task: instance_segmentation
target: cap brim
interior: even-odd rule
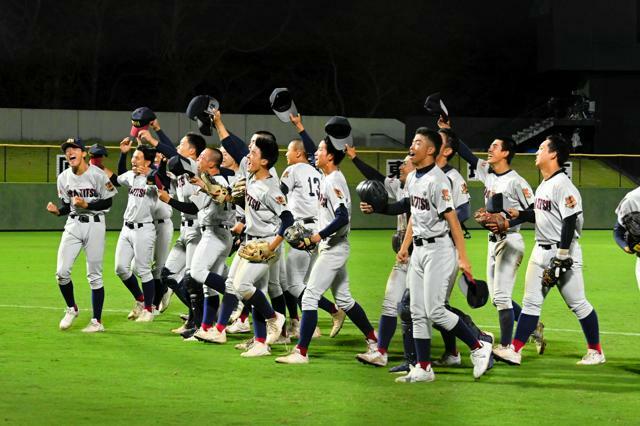
[[[62,152],[65,152],[67,148],[71,147],[78,148],[82,150],[85,148],[75,143],[67,142],[66,142],[62,144],[61,147]]]
[[[352,135],[350,135],[345,138],[339,139],[341,138],[336,138],[330,135],[328,135],[332,143],[337,150],[344,150],[346,146],[346,145],[353,146],[353,139]]]

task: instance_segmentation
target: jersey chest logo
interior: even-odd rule
[[[132,195],[136,197],[144,197],[146,193],[146,189],[144,188],[130,188],[129,193],[129,195]]]
[[[259,210],[261,206],[261,205],[260,201],[252,197],[251,195],[247,194],[246,195],[246,204],[254,210]]]
[[[425,198],[423,198],[415,196],[411,196],[411,206],[419,210],[430,210],[430,206],[428,200]]]
[[[546,211],[551,211],[551,204],[552,204],[550,200],[547,200],[539,198],[535,200],[535,209]]]
[[[79,189],[69,189],[67,192],[67,196],[70,197],[74,197],[76,196],[84,198],[93,197],[97,197],[98,195],[97,191],[93,188],[81,188]]]

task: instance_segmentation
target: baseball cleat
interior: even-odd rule
[[[133,320],[137,319],[144,309],[144,303],[142,302],[136,301],[134,306],[132,310],[128,313],[127,319],[132,320]]]
[[[543,355],[546,347],[546,341],[544,338],[544,325],[542,322],[538,322],[535,330],[531,335],[530,340],[535,344],[538,355]]]
[[[183,321],[188,321],[189,317],[189,315],[187,314],[178,314],[179,318]]]
[[[321,329],[320,331],[319,327],[316,327],[312,336],[312,339],[318,338],[322,336]],[[298,337],[299,339],[299,336]]]
[[[332,318],[332,328],[328,337],[333,338],[338,335],[344,323],[346,316],[346,312],[339,308],[338,309],[337,313],[331,314]]]
[[[184,331],[188,329],[187,324],[187,322],[185,322],[179,327],[171,330],[172,333],[179,334],[183,333]]]
[[[193,336],[183,338],[183,342],[199,342],[200,340],[195,337],[195,332]]]
[[[162,297],[158,307],[158,310],[162,313],[168,308],[170,303],[172,294],[173,294],[173,290],[169,288],[167,288],[167,290]]]
[[[229,322],[230,324],[236,321],[240,316],[244,307],[244,304],[240,301],[239,301],[235,310],[234,310],[229,318]]]
[[[372,340],[367,338],[366,340],[365,338],[365,342],[367,345],[367,351],[370,352],[374,352],[378,350],[378,344],[377,340]]]
[[[235,345],[234,348],[238,350],[247,351],[254,343],[254,337],[252,337],[242,342]]]
[[[402,374],[409,373],[410,371],[411,364],[407,362],[403,362],[405,363],[390,368],[388,373],[397,374]]]
[[[92,318],[90,322],[86,327],[82,329],[82,332],[87,333],[104,332],[105,330],[104,325],[94,318]]]
[[[289,336],[280,335],[276,341],[275,340],[274,345],[282,345],[291,344],[291,340]]]
[[[296,346],[289,354],[285,356],[278,357],[274,360],[278,363],[287,364],[308,364],[309,360],[308,356],[301,354],[299,349]]]
[[[152,313],[154,317],[156,317],[160,315],[162,313],[159,310],[154,307],[152,310]]]
[[[577,365],[593,365],[604,364],[606,361],[604,354],[593,349],[588,349],[587,353],[583,356],[581,360],[577,362]]]
[[[296,339],[300,338],[299,337],[300,329],[300,320],[298,319],[291,319],[288,325],[287,330],[287,334],[292,337]]]
[[[238,319],[226,328],[227,333],[232,334],[250,333],[251,331],[251,326],[250,326],[248,318],[243,322],[239,317]]]
[[[446,352],[438,359],[433,361],[433,364],[437,366],[457,366],[461,365],[461,357],[460,353],[454,355]]]
[[[401,383],[429,382],[435,381],[435,375],[430,365],[428,366],[426,370],[416,365],[417,366],[410,366],[410,371],[407,375],[396,378],[394,382]]]
[[[386,366],[388,362],[388,358],[387,353],[383,354],[377,350],[371,351],[365,353],[359,354],[356,357],[357,360],[364,364],[374,365],[375,366],[382,367]]]
[[[135,322],[151,322],[154,320],[154,316],[152,312],[145,309],[143,309],[143,311],[139,314],[135,320]]]
[[[75,307],[68,307],[65,309],[65,313],[59,324],[60,331],[61,330],[65,330],[71,327],[72,324],[78,316],[79,312]]]
[[[285,316],[278,312],[275,312],[275,316],[266,320],[267,332],[266,345],[274,344],[278,339],[281,333],[284,324],[286,319]]]
[[[223,344],[227,342],[226,333],[225,329],[221,332],[215,327],[211,327],[206,331],[200,328],[194,333],[194,337],[198,340],[211,343]]]
[[[197,330],[196,328],[189,328],[180,334],[183,339],[185,339],[185,340],[190,338],[193,337],[193,336]]]
[[[268,344],[257,341],[255,341],[253,345],[240,355],[243,357],[255,357],[266,356],[271,355],[271,350]]]
[[[493,355],[496,359],[504,362],[510,365],[521,365],[521,353],[515,351],[513,345],[509,345],[505,346],[501,345],[497,345],[493,350]]]
[[[474,367],[473,370],[473,374],[474,378],[478,379],[485,373],[488,368],[490,361],[492,352],[492,348],[490,344],[486,342],[480,341],[481,347],[472,351],[470,355],[471,360]]]

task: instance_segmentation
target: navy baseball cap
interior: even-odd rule
[[[62,142],[61,148],[62,152],[65,152],[67,148],[72,147],[79,148],[84,151],[86,150],[85,146],[81,138],[68,138],[63,144]]]
[[[275,88],[269,98],[271,108],[277,117],[283,122],[290,122],[289,114],[298,115],[297,109],[290,93],[287,88]]]
[[[488,286],[485,280],[474,279],[470,274],[462,273],[458,282],[460,290],[465,296],[470,307],[475,309],[484,306],[487,302],[489,297]]]
[[[196,176],[197,166],[194,161],[182,156],[178,154],[170,158],[167,163],[167,175],[172,179],[176,179],[183,174],[187,174],[190,178]]]
[[[131,127],[130,135],[136,138],[140,130],[144,130],[148,129],[150,122],[156,119],[156,115],[150,108],[146,107],[139,107],[132,112],[131,117],[132,129]]]
[[[351,132],[352,128],[347,118],[340,116],[333,116],[325,125],[325,130],[335,148],[340,151],[344,150],[346,145],[353,146],[353,138]]]
[[[218,101],[214,98],[210,96],[206,95],[198,95],[191,99],[187,108],[186,114],[190,119],[195,121],[198,117],[202,122],[203,114],[209,115],[213,115],[214,111],[219,109],[220,105]]]
[[[428,96],[425,101],[424,107],[429,114],[433,115],[438,116],[442,115],[446,121],[448,118],[448,110],[441,98],[440,93],[436,92]]]
[[[108,152],[104,146],[98,143],[94,144],[89,147],[89,154],[93,157],[104,157],[108,156]]]

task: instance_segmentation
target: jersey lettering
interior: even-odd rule
[[[261,206],[261,205],[260,201],[254,198],[249,194],[247,192],[246,197],[246,204],[255,210],[259,210]]]
[[[415,196],[411,196],[411,206],[419,210],[430,210],[430,205],[428,199],[423,198]]]
[[[552,204],[550,200],[546,200],[542,199],[538,198],[540,199],[536,199],[535,206],[536,209],[546,211],[551,211],[551,206]]]
[[[129,191],[129,195],[132,195],[138,197],[144,197],[146,193],[146,189],[144,188],[135,188],[131,187]]]
[[[71,189],[67,190],[67,195],[68,197],[72,197],[76,196],[84,198],[94,197],[98,197],[99,196],[97,190],[93,188],[81,188],[79,189]]]

